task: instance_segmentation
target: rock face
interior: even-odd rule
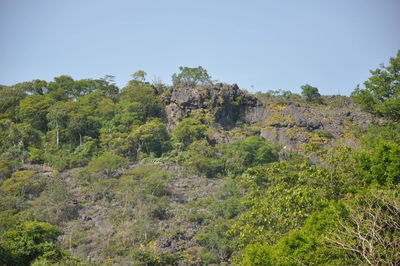
[[[325,144],[331,144],[343,137],[347,127],[354,125],[367,126],[374,119],[371,115],[361,111],[352,102],[350,98],[342,96],[323,96],[326,104],[313,106],[301,101],[290,101],[283,103],[277,103],[273,101],[263,102],[259,99],[239,89],[237,85],[218,84],[203,88],[168,88],[162,96],[168,121],[171,129],[184,118],[200,114],[213,120],[209,123],[216,129],[215,142],[229,142],[233,139],[226,132],[233,132],[242,130],[244,125],[256,126],[259,132],[255,134],[262,136],[269,141],[279,143],[289,148],[295,148],[302,144],[306,144],[318,140],[317,134],[325,135]]]
[[[225,129],[230,129],[234,127],[238,121],[251,122],[261,121],[267,117],[266,109],[259,100],[240,90],[236,84],[231,85],[223,84],[215,84],[217,85],[205,88],[189,88],[181,89],[169,88],[162,98],[164,103],[167,116],[170,125],[176,125],[180,120],[194,114],[194,110],[202,110],[210,112],[216,123],[220,125]]]

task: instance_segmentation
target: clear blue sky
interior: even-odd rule
[[[178,71],[178,66],[203,66],[214,79],[229,83],[236,83],[242,88],[252,91],[274,89],[284,89],[298,92],[301,85],[307,83],[317,87],[322,94],[349,94],[357,84],[367,80],[370,70],[384,63],[400,49],[400,0],[301,0],[286,1],[184,0],[148,0],[144,1],[122,0],[0,0],[0,84],[9,85],[34,79],[52,80],[56,75],[67,74],[76,79],[87,78],[100,78],[107,74],[115,75],[118,86],[124,86],[134,71],[142,69],[148,73],[150,81],[154,75],[161,77],[164,83],[170,83],[172,74]]]

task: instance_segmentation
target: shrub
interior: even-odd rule
[[[322,103],[322,99],[320,93],[319,93],[317,88],[307,84],[301,86],[302,91],[301,94],[305,97],[308,102],[317,103]]]
[[[175,140],[176,141],[184,144],[184,146],[187,146],[196,140],[199,140],[205,138],[206,136],[207,127],[198,120],[191,118],[185,118],[175,127],[172,133],[173,136]]]
[[[57,238],[61,233],[58,228],[47,223],[37,222],[27,222],[5,232],[3,236],[3,251],[6,258],[5,260],[7,265],[30,265],[31,262],[38,258],[42,258],[54,263],[62,259],[66,255],[56,244]]]
[[[103,173],[110,177],[113,172],[119,168],[126,166],[128,164],[128,160],[127,159],[117,155],[109,153],[105,153],[100,156],[96,158],[92,159],[88,166],[88,170],[91,172],[96,173]]]
[[[228,170],[238,173],[243,171],[247,169],[247,168],[272,162],[277,161],[279,157],[278,154],[277,148],[266,142],[263,137],[252,136],[242,140],[237,141],[226,147],[226,152],[227,166]]]

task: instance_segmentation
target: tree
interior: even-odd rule
[[[301,86],[302,91],[301,94],[305,97],[308,102],[318,103],[322,103],[322,99],[320,93],[318,92],[318,88],[312,86],[307,84]]]
[[[192,68],[188,67],[181,67],[183,66],[179,67],[180,73],[178,74],[174,73],[172,76],[172,81],[174,86],[177,87],[188,87],[192,88],[198,85],[206,85],[211,83],[211,76],[208,75],[207,70],[201,67],[202,66]]]
[[[158,119],[154,119],[147,122],[146,124],[133,128],[131,136],[137,145],[137,150],[142,152],[149,153],[154,152],[157,156],[161,156],[161,154],[165,151],[168,144],[169,136],[166,128],[164,123],[163,123]]]
[[[369,71],[372,75],[364,84],[365,88],[361,89],[359,86],[353,91],[352,95],[361,106],[365,110],[379,116],[385,117],[394,121],[400,121],[400,50],[399,50],[396,57],[390,58],[390,63],[388,66],[380,65],[379,69]]]
[[[331,184],[328,177],[329,172],[318,168],[305,161],[280,161],[268,164],[264,166],[260,166],[248,169],[246,173],[240,179],[248,188],[249,192],[245,198],[246,211],[241,214],[234,222],[229,233],[238,235],[239,244],[244,246],[255,242],[272,244],[292,230],[301,226],[306,218],[313,212],[321,208],[329,199]]]
[[[10,195],[23,196],[27,198],[32,198],[36,196],[42,192],[43,188],[43,183],[35,176],[36,172],[28,170],[22,171],[17,171],[13,173],[11,177],[3,182],[0,187],[0,191],[5,195]]]
[[[117,96],[119,92],[119,88],[115,85],[115,77],[112,75],[105,75],[104,77],[98,80],[96,80],[96,84],[97,83],[100,85],[99,90],[104,92],[106,96],[111,97]]]
[[[43,80],[36,79],[29,82],[24,82],[16,84],[13,87],[20,89],[25,92],[32,94],[37,94],[44,95],[48,90],[48,86],[47,82]]]
[[[132,78],[133,79],[128,82],[128,85],[141,85],[145,84],[145,82],[147,74],[146,72],[142,70],[139,70],[137,71],[131,75]]]
[[[55,177],[47,181],[46,187],[44,191],[40,193],[40,196],[32,201],[29,210],[26,211],[26,215],[35,220],[48,222],[54,225],[60,225],[68,221],[73,218],[76,218],[78,212],[79,206],[78,204],[74,204],[73,199],[68,187],[62,179]]]
[[[173,136],[176,141],[184,144],[185,147],[196,140],[200,140],[206,136],[207,127],[198,120],[191,118],[185,118],[175,127],[172,133]]]
[[[24,123],[13,123],[9,120],[3,119],[5,120],[0,120],[0,149],[2,153],[3,151],[2,158],[17,159],[23,160],[26,159],[26,152],[29,147],[40,147],[41,143],[41,137],[43,134],[38,130],[33,128],[30,124]]]
[[[341,250],[327,246],[325,240],[328,231],[337,229],[336,219],[339,213],[343,208],[338,204],[333,204],[320,211],[312,213],[305,221],[304,225],[300,228],[291,231],[278,240],[275,244],[269,244],[265,242],[255,243],[246,246],[241,263],[241,265],[356,265],[355,261]]]
[[[71,110],[73,103],[71,102],[57,102],[50,107],[48,111],[47,118],[49,122],[48,124],[49,128],[56,130],[56,145],[57,149],[59,148],[60,140],[60,131],[66,128],[67,126],[68,118],[68,114]]]
[[[186,165],[195,172],[199,174],[204,174],[206,177],[211,178],[224,173],[225,162],[225,158],[222,157],[217,148],[210,145],[207,140],[203,139],[192,142],[187,148],[187,153],[189,156],[189,158],[184,157],[184,165]]]
[[[151,85],[147,84],[130,84],[122,90],[121,98],[121,102],[131,103],[134,102],[140,103],[142,111],[147,118],[152,117],[161,117],[163,114],[163,109],[161,101],[159,97],[155,93],[155,89]]]
[[[357,160],[359,166],[353,170],[359,173],[367,184],[372,184],[389,187],[394,187],[400,183],[400,145],[397,143],[389,141],[383,141],[381,140],[373,146],[371,150],[360,151]]]
[[[58,228],[47,223],[39,222],[27,222],[11,230],[9,230],[4,233],[2,247],[5,257],[5,265],[30,265],[32,261],[38,258],[44,258],[54,263],[61,260],[66,255],[56,244],[57,238],[61,233]]]
[[[400,202],[397,194],[391,191],[376,190],[372,190],[355,196],[356,199],[346,202],[345,206],[347,211],[345,217],[341,216],[337,219],[337,230],[328,235],[327,240],[329,246],[346,251],[349,255],[357,260],[359,264],[376,265],[400,265]]]
[[[46,132],[48,128],[46,115],[47,115],[49,107],[54,103],[54,100],[47,96],[38,94],[36,95],[31,95],[26,97],[20,101],[18,108],[18,113],[17,117],[23,122],[30,124],[34,128]]]
[[[20,88],[12,87],[0,86],[0,119],[3,118],[12,119],[14,122],[16,118],[15,116],[19,103],[23,98],[27,96],[27,94]]]
[[[277,161],[279,157],[278,155],[277,148],[266,142],[263,137],[252,136],[242,140],[239,140],[226,147],[227,165],[230,170],[236,172],[242,172],[248,168],[272,162]]]

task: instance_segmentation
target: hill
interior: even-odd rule
[[[351,264],[400,264],[399,244],[400,220],[399,182],[400,178],[400,129],[391,112],[389,116],[366,109],[359,90],[352,96],[322,96],[308,84],[303,96],[282,90],[251,94],[240,89],[234,84],[212,83],[204,68],[181,68],[181,73],[173,75],[173,86],[147,83],[143,71],[136,72],[127,86],[119,90],[109,78],[76,80],[68,76],[57,77],[51,82],[36,80],[0,88],[0,197],[0,263],[6,265],[51,265],[55,263],[71,265],[181,265],[236,264],[246,265]],[[188,79],[184,71],[194,75],[200,79]]]

